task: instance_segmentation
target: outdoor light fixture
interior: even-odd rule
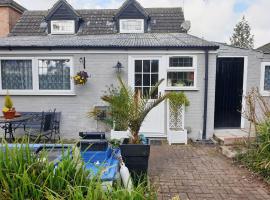
[[[123,68],[124,68],[121,62],[119,60],[117,63],[113,68],[115,68],[116,69],[119,74]]]
[[[81,57],[80,59],[80,63],[82,63],[84,69],[86,69],[86,64],[85,66],[86,62],[86,61],[85,57]]]

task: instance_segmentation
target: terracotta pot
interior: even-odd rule
[[[7,119],[11,119],[15,118],[16,111],[15,110],[13,111],[3,112],[3,114],[6,120]]]

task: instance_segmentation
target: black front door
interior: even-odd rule
[[[244,58],[217,58],[216,83],[215,108],[215,128],[241,128],[241,116],[242,104],[243,82]]]

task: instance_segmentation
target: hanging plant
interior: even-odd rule
[[[81,71],[77,73],[76,76],[73,77],[73,78],[75,85],[84,85],[86,84],[89,77],[88,73],[84,71]]]

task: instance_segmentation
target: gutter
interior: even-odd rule
[[[12,46],[6,45],[8,46],[1,46],[0,44],[0,50],[10,50],[8,51],[17,50],[42,50],[46,49],[47,50],[60,50],[58,49],[64,50],[62,49],[69,50],[75,50],[79,49],[86,50],[94,50],[92,49],[99,50],[114,50],[118,49],[122,50],[126,50],[130,49],[135,50],[216,50],[219,48],[215,46],[206,46],[208,47],[200,46],[186,46],[182,47],[174,46]]]
[[[209,50],[205,50],[205,80],[204,97],[204,106],[203,123],[203,129],[202,140],[206,140],[207,134],[207,119],[208,103],[208,83],[209,73],[208,75],[209,71]]]

